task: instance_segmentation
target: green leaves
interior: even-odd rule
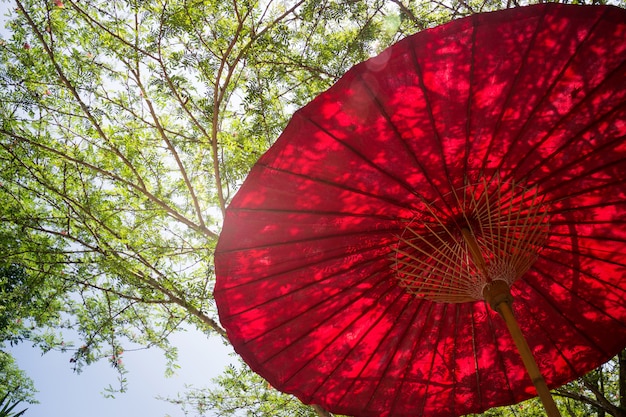
[[[4,351],[0,351],[0,396],[5,399],[0,404],[8,405],[12,402],[22,402],[35,403],[34,394],[36,391],[34,387],[33,382],[23,371],[18,368],[12,356]]]
[[[164,400],[173,404],[178,404],[186,415],[204,415],[208,414],[223,417],[237,416],[272,417],[313,417],[318,415],[312,407],[304,405],[293,396],[281,393],[272,388],[270,384],[253,372],[245,364],[241,363],[237,366],[228,366],[223,374],[213,380],[214,386],[210,388],[191,388],[185,393],[176,398],[168,398]]]
[[[0,205],[0,296],[7,302],[0,311],[0,342],[29,342],[67,354],[69,365],[77,371],[96,360],[107,360],[119,378],[108,394],[125,390],[124,351],[153,347],[164,349],[170,372],[175,368],[176,352],[167,339],[184,322],[225,339],[211,296],[214,280],[212,257],[225,208],[257,159],[277,139],[293,112],[329,86],[349,68],[407,34],[472,12],[507,6],[499,2],[462,2],[298,0],[277,1],[209,0],[135,1],[18,0],[9,18],[10,36],[0,40]],[[313,411],[291,397],[279,395],[245,367],[230,369],[218,382],[219,390],[192,392],[197,411],[217,410],[224,415],[243,409],[251,415],[312,415]]]
[[[166,338],[191,312],[202,317],[194,323],[221,331],[214,320],[199,311],[210,311],[208,266],[215,235],[205,224],[215,225],[208,212],[213,203],[207,188],[207,150],[193,145],[199,141],[190,134],[190,120],[171,115],[178,104],[167,84],[149,81],[161,79],[160,73],[144,74],[155,60],[147,48],[151,36],[139,23],[155,24],[161,10],[151,14],[130,4],[107,8],[108,2],[85,7],[66,1],[62,11],[34,2],[20,2],[14,26],[20,28],[0,52],[6,89],[1,104],[14,117],[4,120],[0,132],[0,160],[2,167],[0,197],[3,203],[3,258],[26,266],[36,276],[48,276],[42,289],[57,281],[59,291],[49,309],[64,322],[40,321],[18,340],[31,340],[45,349],[58,349],[73,354],[68,358],[75,370],[96,360],[107,357],[123,383],[123,362],[119,362],[116,353],[124,345],[136,348],[156,345],[171,352]],[[82,342],[64,344],[44,327],[71,328],[76,332],[64,336],[81,338]],[[185,78],[173,76],[172,87],[181,90],[190,88]],[[26,56],[18,43],[27,38],[31,45]]]
[[[0,417],[18,417],[24,414],[27,409],[24,409],[18,412],[13,411],[20,403],[20,401],[11,402],[8,394],[0,399]]]
[[[8,329],[3,340],[30,341],[45,350],[55,349],[68,354],[68,362],[77,372],[94,361],[105,359],[119,376],[113,391],[126,389],[122,351],[157,346],[166,352],[170,373],[175,365],[175,351],[167,338],[183,321],[224,337],[210,296],[213,283],[212,252],[226,205],[257,159],[278,136],[293,111],[329,85],[351,65],[369,55],[382,17],[382,2],[372,3],[300,0],[277,2],[178,0],[167,2],[106,1],[102,0],[50,2],[19,0],[9,23],[13,33],[0,46],[0,200],[2,204],[2,248],[8,265],[19,265],[39,283],[31,288],[50,302],[46,307],[33,302],[34,311],[19,311],[7,320],[33,318],[29,328]],[[18,297],[17,286],[6,290]]]

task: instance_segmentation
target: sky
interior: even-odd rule
[[[183,393],[186,385],[205,387],[210,385],[210,380],[220,374],[229,363],[236,363],[231,346],[224,346],[218,336],[209,338],[195,329],[174,334],[170,339],[179,350],[179,368],[173,377],[165,378],[165,360],[161,351],[155,349],[124,353],[123,359],[127,369],[128,391],[122,394],[117,394],[115,399],[105,398],[103,392],[108,385],[117,386],[117,374],[106,360],[85,367],[81,374],[73,373],[70,361],[72,353],[51,352],[41,356],[41,351],[26,344],[20,345],[10,350],[19,365],[33,380],[39,392],[36,397],[40,404],[26,405],[18,409],[29,407],[24,417],[174,417],[183,417],[183,411],[179,408],[155,397],[175,397],[177,393]]]

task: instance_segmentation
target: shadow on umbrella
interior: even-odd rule
[[[296,113],[275,145],[259,160],[229,207],[216,253],[216,300],[221,320],[237,353],[276,388],[337,413],[359,416],[452,416],[477,412],[540,395],[551,415],[559,415],[547,391],[594,369],[626,346],[626,100],[626,11],[614,7],[546,4],[472,16],[406,38],[371,60],[354,67],[332,87]]]

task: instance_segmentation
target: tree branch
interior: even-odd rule
[[[41,43],[56,72],[62,83],[69,91],[79,105],[85,115],[103,140],[108,143],[111,148],[115,153],[133,173],[140,184],[142,188],[146,188],[142,178],[127,158],[112,144],[95,117],[92,113],[89,108],[81,98],[76,89],[66,76],[63,70],[56,60],[54,53],[46,41],[44,36],[38,28],[30,15],[19,0],[16,0],[16,4],[29,23],[29,25]]]
[[[140,79],[139,73],[136,73],[134,69],[130,69],[131,73],[136,77],[135,81],[142,92],[143,98],[147,105],[155,126],[159,135],[174,158],[181,174],[186,187],[190,194],[199,224],[199,228],[202,230],[208,230],[206,226],[196,193],[187,173],[186,169],[176,149],[166,134],[160,122],[153,105]]]
[[[1,133],[45,150],[52,153],[61,158],[76,164],[81,165],[105,176],[111,179],[139,192],[165,211],[174,218],[194,230],[201,232],[211,238],[217,239],[218,235],[205,227],[195,224],[177,211],[172,208],[147,190],[111,172],[89,163],[72,157],[66,153],[34,141],[10,131],[0,128]]]
[[[401,2],[403,1],[397,0],[391,0],[392,2],[396,4],[405,15],[410,18],[412,22],[416,25],[419,30],[422,30],[426,28],[423,21],[420,21],[410,9]]]
[[[333,415],[318,405],[312,405],[313,410],[321,417],[333,417]]]

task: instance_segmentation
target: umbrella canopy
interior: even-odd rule
[[[504,282],[514,298],[512,309],[547,384],[554,388],[593,369],[626,347],[626,151],[626,9],[544,4],[472,16],[412,35],[351,70],[329,89],[296,113],[275,145],[260,159],[229,206],[216,252],[216,300],[221,320],[237,353],[276,388],[337,413],[359,416],[455,416],[516,402],[537,395],[505,324],[483,298],[492,299],[488,289]]]

